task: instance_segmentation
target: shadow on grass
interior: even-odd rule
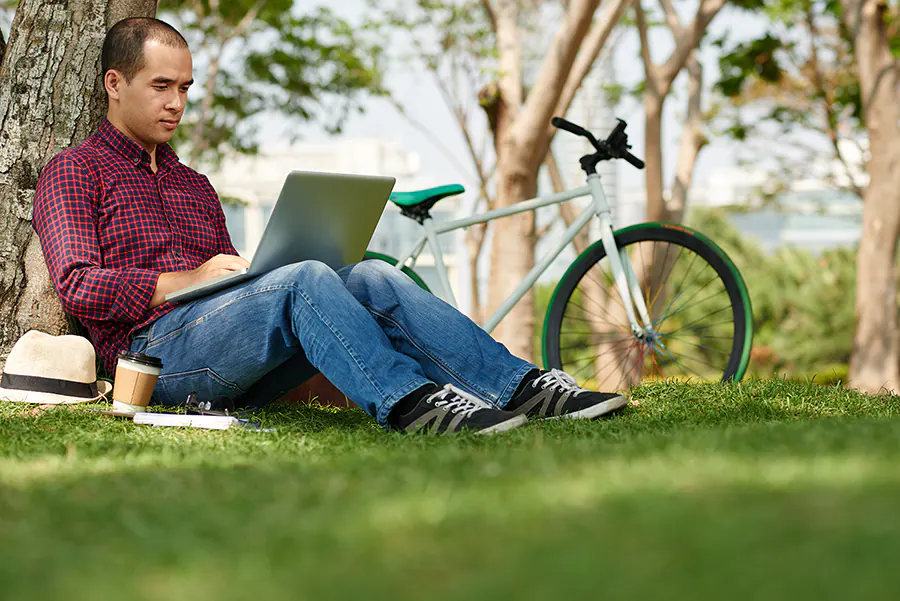
[[[534,497],[517,497],[521,477],[501,478],[500,486],[453,480],[437,468],[419,480],[406,480],[400,475],[333,471],[313,466],[258,465],[227,469],[211,466],[96,475],[71,481],[0,490],[0,581],[8,598],[88,600],[121,599],[392,599],[653,599],[897,599],[900,582],[893,564],[900,551],[900,528],[895,501],[900,491],[898,478],[849,486],[827,481],[819,485],[774,486],[762,479],[752,485],[695,485],[681,490],[639,490],[550,504]],[[443,482],[451,492],[433,493]],[[408,511],[391,512],[398,503]]]

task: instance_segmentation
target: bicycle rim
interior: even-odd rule
[[[685,228],[672,229],[656,226],[642,226],[617,236],[618,247],[626,252],[640,284],[642,296],[650,311],[651,325],[646,335],[636,336],[631,330],[622,300],[616,290],[608,258],[599,244],[586,251],[563,278],[551,304],[545,336],[546,362],[573,375],[583,387],[601,390],[625,390],[644,381],[673,379],[695,381],[740,379],[746,367],[752,325],[747,294],[739,273],[721,251]]]

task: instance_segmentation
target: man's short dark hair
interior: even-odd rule
[[[123,19],[114,25],[106,34],[102,49],[101,62],[103,76],[111,69],[121,72],[128,83],[145,65],[143,49],[147,40],[154,40],[175,48],[189,48],[186,40],[175,28],[159,19],[136,17]]]

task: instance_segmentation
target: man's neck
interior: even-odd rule
[[[146,150],[150,157],[151,163],[151,169],[155,174],[158,170],[156,159],[156,153],[157,145],[155,144],[149,145],[139,140],[123,122],[114,115],[107,113],[107,119],[110,123],[112,125],[124,135],[139,145]]]

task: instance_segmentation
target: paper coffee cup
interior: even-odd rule
[[[133,413],[144,412],[149,404],[155,386],[163,365],[160,358],[132,351],[124,351],[118,355],[113,394],[113,409],[124,412]]]

